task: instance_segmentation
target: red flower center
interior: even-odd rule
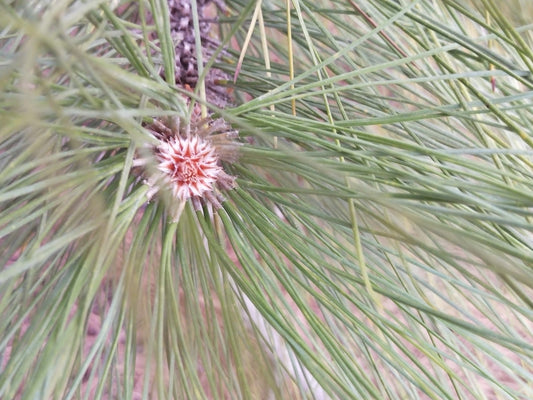
[[[184,138],[178,136],[162,144],[159,148],[158,157],[160,162],[159,169],[165,173],[170,181],[174,195],[179,198],[185,200],[194,196],[201,196],[207,191],[212,190],[213,183],[216,181],[221,169],[218,165],[218,158],[212,145],[206,141],[197,136]]]

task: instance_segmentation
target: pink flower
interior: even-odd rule
[[[222,169],[218,164],[218,158],[214,148],[211,143],[196,135],[186,137],[175,136],[167,142],[162,142],[157,148],[157,157],[159,162],[158,169],[164,173],[164,180],[168,182],[173,195],[180,200],[186,200],[196,196],[201,197],[208,192],[212,192],[214,184],[217,180]]]
[[[135,167],[142,167],[146,178],[143,182],[149,186],[146,196],[150,201],[159,191],[167,192],[171,196],[162,195],[167,201],[167,211],[174,221],[178,221],[186,203],[190,201],[195,211],[202,211],[205,206],[213,210],[220,209],[225,199],[221,192],[223,190],[230,190],[236,187],[235,177],[226,173],[222,166],[222,161],[229,163],[235,162],[238,156],[239,143],[235,142],[239,133],[221,119],[203,119],[193,118],[193,121],[186,122],[177,118],[165,120],[154,119],[146,128],[157,141],[155,145],[150,144],[146,146],[151,151],[144,157],[138,157],[134,162]]]

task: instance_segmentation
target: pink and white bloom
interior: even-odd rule
[[[158,169],[164,173],[164,180],[168,183],[173,194],[177,199],[184,200],[197,196],[202,197],[205,193],[213,190],[213,186],[222,170],[218,163],[218,158],[214,147],[207,140],[203,139],[196,135],[187,137],[177,136],[172,138],[167,142],[161,143],[157,150],[157,158],[159,162]]]
[[[225,190],[230,190],[236,187],[235,178],[225,172],[222,166],[222,161],[229,163],[235,162],[238,156],[237,151],[239,145],[235,140],[239,134],[221,119],[203,119],[193,118],[194,122],[184,123],[181,119],[165,120],[154,119],[146,128],[156,140],[157,144],[148,146],[151,152],[142,158],[137,158],[134,162],[135,166],[144,167],[145,182],[150,188],[146,194],[149,200],[157,193],[162,190],[169,193],[171,197],[166,197],[168,201],[168,212],[176,222],[189,199],[196,211],[202,211],[204,206],[209,206],[213,210],[220,209],[225,200],[220,191]]]

